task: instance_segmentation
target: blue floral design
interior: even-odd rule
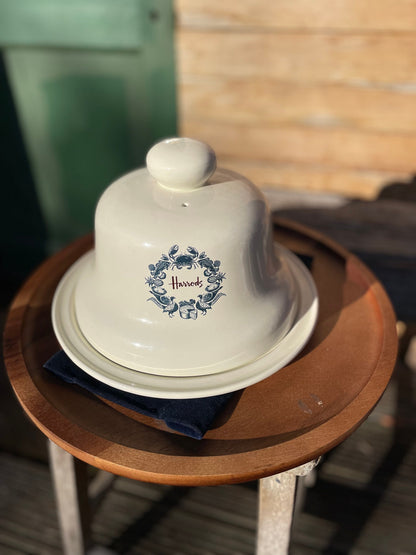
[[[197,319],[199,313],[206,315],[208,310],[218,301],[220,297],[226,295],[222,291],[222,283],[225,278],[225,273],[219,271],[220,263],[219,259],[214,261],[206,256],[205,252],[200,253],[194,247],[188,246],[185,253],[179,253],[179,246],[175,244],[168,250],[168,255],[163,254],[156,264],[149,264],[150,276],[147,277],[145,281],[152,295],[148,300],[153,302],[172,318],[178,312],[182,319]],[[168,296],[167,291],[164,287],[164,280],[166,277],[166,270],[171,269],[191,269],[200,267],[203,271],[203,274],[207,280],[208,284],[205,288],[205,293],[198,295],[198,300],[193,299],[177,302],[174,296]]]

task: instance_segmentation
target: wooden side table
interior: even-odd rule
[[[137,480],[184,486],[227,484],[260,479],[260,499],[258,545],[258,555],[285,553],[288,546],[296,473],[309,470],[305,466],[341,442],[357,428],[373,409],[387,385],[394,367],[397,349],[396,322],[390,303],[381,285],[371,272],[352,254],[320,234],[288,221],[275,221],[275,239],[298,253],[313,257],[312,271],[318,290],[320,302],[319,321],[310,342],[293,362],[270,377],[238,393],[201,442],[171,432],[161,423],[105,402],[78,387],[66,385],[43,369],[43,364],[59,347],[52,329],[50,315],[51,300],[58,281],[68,267],[94,244],[91,236],[77,241],[45,262],[26,282],[12,303],[5,329],[4,356],[9,377],[19,402],[37,427],[51,440],[51,465],[55,480],[66,553],[74,555],[85,551],[85,526],[89,517],[78,510],[86,490],[80,487],[80,468],[87,463],[105,471]],[[64,511],[65,505],[73,512],[70,519]]]

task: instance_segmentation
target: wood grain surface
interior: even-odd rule
[[[257,125],[238,124],[231,126],[225,122],[205,121],[183,123],[183,129],[186,135],[202,138],[215,145],[220,157],[240,157],[246,160],[254,159],[259,160],[315,165],[337,166],[347,169],[370,169],[376,163],[379,171],[404,173],[413,163],[413,153],[416,148],[416,134],[393,134],[379,133],[365,134],[349,128],[335,128],[317,129],[313,127],[286,126],[268,127]]]
[[[312,3],[308,0],[278,0],[267,3],[257,0],[243,0],[233,3],[225,3],[221,0],[212,0],[208,3],[204,0],[176,0],[177,11],[180,25],[199,27],[225,27],[229,29],[245,27],[251,28],[258,27],[273,29],[299,29],[316,30],[329,29],[349,31],[414,31],[416,24],[415,0],[339,0],[335,2],[328,0],[316,0]]]
[[[181,53],[179,69],[181,73],[204,77],[219,75],[227,77],[245,76],[252,80],[269,79],[297,83],[341,83],[353,85],[362,83],[387,86],[391,83],[408,83],[414,69],[416,37],[413,33],[373,35],[320,32],[308,34],[294,31],[290,33],[266,33],[255,30],[250,32],[243,30],[237,33],[224,32],[208,29],[204,31],[201,41],[201,31],[190,29],[178,35],[178,42]]]
[[[275,224],[276,239],[295,251],[313,256],[312,273],[319,291],[320,313],[317,327],[308,345],[292,363],[269,378],[236,394],[203,440],[197,441],[166,430],[157,421],[120,411],[75,386],[64,384],[46,372],[41,366],[59,347],[53,333],[50,317],[51,300],[57,284],[67,268],[94,244],[91,237],[81,239],[48,260],[30,277],[13,302],[5,328],[4,353],[9,378],[19,401],[36,426],[56,443],[77,457],[99,468],[134,479],[177,485],[208,485],[248,481],[286,470],[316,458],[339,443],[355,430],[370,412],[384,391],[393,370],[397,347],[394,313],[381,285],[358,259],[328,239],[297,224],[281,221]]]
[[[347,186],[349,197],[372,201],[379,194],[382,189],[381,185],[388,186],[394,183],[401,182],[405,187],[410,178],[407,172],[394,172],[341,168],[334,165],[316,164],[308,164],[284,161],[256,160],[244,158],[221,156],[218,165],[241,173],[254,183],[260,184],[263,190],[272,189],[279,193],[279,183],[286,190],[310,196],[318,192],[322,197],[322,188],[344,197]]]
[[[175,4],[177,18],[176,47],[180,130],[182,134],[198,137],[210,143],[216,151],[221,163],[231,161],[230,168],[243,174],[245,162],[259,167],[266,161],[276,170],[265,183],[261,172],[253,173],[257,185],[325,191],[372,199],[390,179],[408,180],[414,172],[413,153],[415,140],[416,97],[415,66],[416,57],[415,0],[352,0],[308,2],[304,0],[278,0],[274,2],[247,0],[236,3],[177,0]],[[293,170],[289,173],[284,171],[283,164],[292,164]]]
[[[231,124],[239,124],[272,126],[289,125],[325,127],[342,127],[351,128],[357,132],[413,133],[416,126],[416,96],[404,85],[386,87],[368,86],[348,86],[338,83],[319,82],[297,83],[290,81],[277,81],[266,75],[260,79],[249,79],[245,76],[211,75],[204,79],[185,73],[179,87],[179,95],[185,99],[180,110],[184,125],[190,119],[205,119],[215,122],[227,121]]]

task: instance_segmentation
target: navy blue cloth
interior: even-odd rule
[[[313,257],[309,255],[297,253],[294,253],[303,263],[310,271],[312,266],[313,261]]]
[[[44,368],[68,383],[76,384],[92,393],[117,404],[145,415],[164,421],[169,428],[195,439],[201,439],[211,426],[216,416],[226,404],[234,393],[228,393],[211,397],[192,399],[164,399],[142,396],[122,391],[107,385],[92,377],[75,365],[62,350],[55,354],[45,363]]]

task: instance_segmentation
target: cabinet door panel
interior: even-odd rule
[[[3,0],[0,4],[0,44],[8,46],[14,45],[21,46],[45,46],[67,48],[130,49],[139,47],[143,39],[142,33],[143,13],[146,3],[135,0]]]
[[[13,43],[3,48],[8,76],[28,157],[49,239],[48,251],[55,250],[72,239],[92,229],[94,208],[101,193],[110,182],[119,176],[143,164],[147,149],[159,138],[176,135],[176,111],[173,44],[173,16],[170,2],[130,0],[126,4],[139,6],[138,12],[142,18],[136,48],[86,48],[81,40],[79,48],[72,47],[17,46]],[[33,6],[43,6],[47,0],[32,0]]]

